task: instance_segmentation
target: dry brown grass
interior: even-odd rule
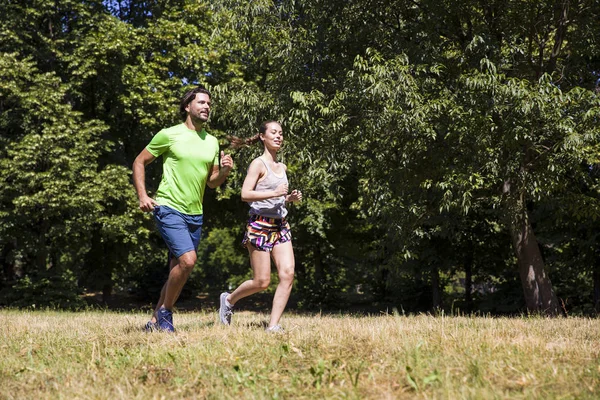
[[[340,315],[305,315],[285,314],[283,323],[287,330],[283,335],[266,334],[261,326],[267,315],[248,312],[236,313],[232,327],[219,326],[215,313],[175,313],[176,334],[146,333],[140,331],[148,316],[138,313],[85,312],[25,312],[0,310],[0,399],[165,399],[184,398],[235,399],[311,399],[315,398],[386,399],[420,398],[435,399],[600,399],[600,320],[580,318],[506,318],[409,316],[405,317],[386,315],[367,317]]]

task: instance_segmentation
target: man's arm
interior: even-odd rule
[[[150,212],[157,204],[153,199],[148,196],[145,186],[145,167],[156,159],[147,149],[143,149],[139,154],[134,161],[132,169],[133,173],[133,184],[137,193],[139,201],[139,208],[145,212]]]
[[[225,155],[223,151],[221,151],[221,155],[220,166],[214,166],[208,178],[207,182],[207,186],[213,189],[223,184],[230,172],[233,167],[233,159],[229,154]]]

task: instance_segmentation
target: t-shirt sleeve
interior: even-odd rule
[[[154,157],[158,157],[168,150],[170,145],[170,141],[167,134],[163,129],[154,136],[150,142],[146,147],[146,148]]]
[[[219,164],[220,166],[219,161],[220,150],[218,142],[215,138],[214,142],[215,152],[215,156],[213,160],[213,166],[217,166],[218,168]]]

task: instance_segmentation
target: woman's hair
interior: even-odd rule
[[[209,91],[203,87],[199,86],[186,92],[182,98],[181,97],[180,105],[179,109],[181,118],[185,121],[187,117],[187,113],[186,108],[189,104],[196,96],[196,94],[201,93],[207,94],[210,99],[211,95]]]
[[[266,133],[267,127],[270,123],[275,123],[279,124],[279,122],[274,120],[267,120],[262,123],[259,128],[259,133],[263,134]]]
[[[279,123],[278,121],[272,120],[267,120],[260,125],[259,129],[259,133],[256,134],[250,137],[245,139],[235,136],[231,135],[227,136],[227,137],[230,142],[230,147],[234,149],[238,149],[245,146],[249,146],[254,144],[260,141],[260,135],[266,133],[267,127],[270,123]]]

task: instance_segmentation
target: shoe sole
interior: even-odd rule
[[[220,297],[219,320],[220,319],[221,324],[229,326],[230,325],[230,321],[229,321],[223,316],[222,311],[226,305],[226,298],[228,294],[229,293],[222,293]]]

